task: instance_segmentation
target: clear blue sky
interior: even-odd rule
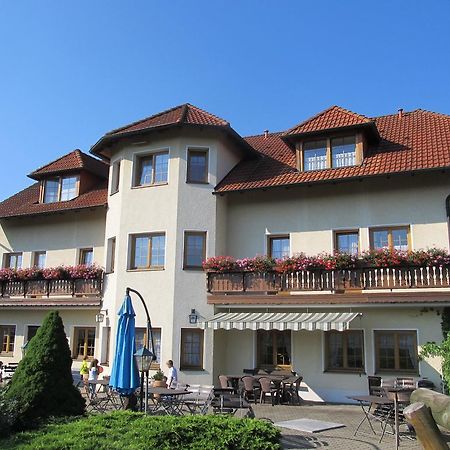
[[[181,103],[189,102],[227,119],[241,135],[285,129],[335,103],[369,116],[394,113],[400,106],[407,110],[419,107],[450,114],[450,4],[449,0],[425,1],[264,1],[181,1],[111,1],[90,0],[66,1],[5,1],[0,2],[0,165],[0,200],[31,184],[26,173],[76,148],[87,151],[106,131]]]

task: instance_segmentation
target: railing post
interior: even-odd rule
[[[246,272],[244,272],[246,271],[242,272],[242,292],[246,292]]]
[[[72,297],[76,296],[75,295],[75,279],[71,279],[73,280],[69,280],[71,281],[71,285]]]
[[[207,291],[209,294],[211,291],[211,273],[209,272],[205,275],[207,275],[206,279],[206,283]]]
[[[23,297],[26,298],[27,290],[27,283],[29,283],[25,280],[21,282],[23,283],[22,287],[23,285]]]

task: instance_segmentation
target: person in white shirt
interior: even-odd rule
[[[175,389],[177,385],[178,381],[177,369],[173,366],[173,362],[172,360],[168,360],[166,364],[169,369],[167,379],[167,387],[173,389]]]

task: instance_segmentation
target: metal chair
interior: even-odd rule
[[[382,378],[378,376],[368,376],[368,387],[369,395],[378,396],[383,396],[383,391],[381,386],[382,384]]]
[[[390,392],[386,390],[386,395],[390,400],[395,401],[395,397],[397,396],[398,411],[398,421],[399,425],[407,425],[409,430],[408,424],[403,414],[403,410],[410,402],[411,391]],[[379,442],[381,442],[386,432],[386,429],[389,424],[392,431],[392,434],[394,434],[395,420],[395,415],[394,404],[388,413],[386,413],[382,421],[382,434],[380,438]]]

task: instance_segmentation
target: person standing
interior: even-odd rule
[[[88,379],[89,385],[89,390],[91,397],[95,397],[96,384],[95,384],[98,378],[100,371],[99,363],[98,359],[93,359],[90,365],[89,370],[89,375]]]
[[[88,360],[88,356],[84,356],[80,370],[80,375],[82,382],[83,380],[84,385],[86,385],[88,381],[89,372],[89,368],[87,360]]]
[[[169,369],[167,379],[167,387],[173,389],[175,389],[177,385],[178,381],[178,377],[177,370],[174,366],[172,360],[168,360],[166,364]]]

